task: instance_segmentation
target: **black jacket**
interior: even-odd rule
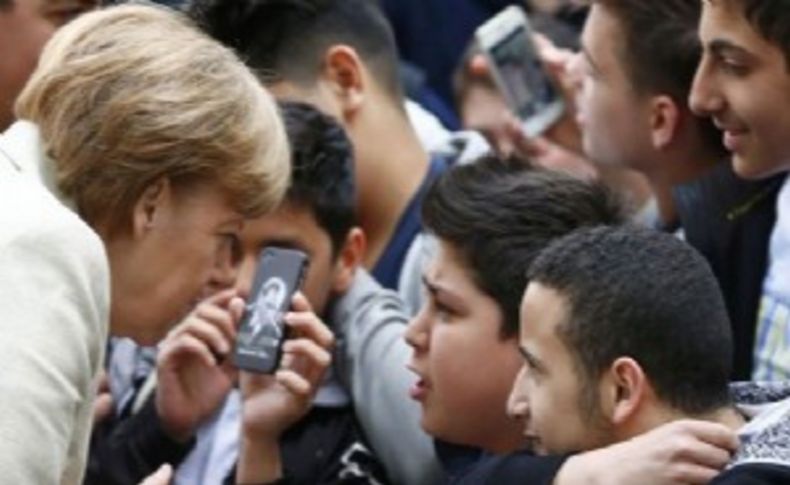
[[[732,327],[734,346],[733,374],[731,380],[735,381],[750,380],[753,362],[754,342],[760,300],[768,263],[768,249],[772,230],[776,221],[776,200],[784,180],[785,174],[760,181],[749,181],[738,178],[734,173],[729,162],[722,162],[709,173],[695,181],[675,188],[672,193],[686,240],[706,258],[718,281],[726,303]]]

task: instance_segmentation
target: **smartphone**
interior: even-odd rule
[[[287,328],[284,323],[283,318],[290,308],[293,295],[301,286],[309,261],[307,255],[301,251],[274,247],[267,247],[261,252],[255,277],[239,330],[234,353],[234,364],[241,369],[254,372],[271,374],[275,372],[280,362],[283,341],[287,338]]]
[[[511,6],[504,10],[476,30],[476,40],[481,50],[487,59],[494,81],[517,116],[521,121],[522,127],[527,136],[533,137],[541,134],[559,120],[564,111],[565,107],[560,91],[546,71],[532,38],[533,33],[524,10],[518,6]]]

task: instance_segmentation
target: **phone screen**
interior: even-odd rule
[[[287,336],[284,321],[285,314],[290,308],[293,295],[299,288],[307,265],[307,257],[303,252],[287,249],[270,247],[265,249],[260,258],[258,270],[237,338],[235,361],[237,366],[246,370],[268,373],[274,372],[279,364],[282,342]]]
[[[541,113],[545,109],[557,101],[558,93],[545,73],[537,52],[527,36],[527,31],[525,27],[520,27],[515,29],[500,42],[490,49],[490,54],[500,74],[504,89],[511,98],[511,102],[515,103],[516,113],[520,119],[525,120]]]

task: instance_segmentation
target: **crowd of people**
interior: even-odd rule
[[[0,351],[6,364],[0,379],[0,483],[69,485],[314,484],[778,485],[790,483],[790,62],[790,7],[785,0],[180,0],[172,1],[0,0]],[[487,20],[513,4],[527,12],[544,71],[563,98],[564,114],[543,133],[527,137],[473,32]],[[309,259],[300,285],[281,318],[286,331],[274,374],[236,367],[240,326],[251,314],[266,248],[298,249]]]

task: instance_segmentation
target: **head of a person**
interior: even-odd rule
[[[72,202],[78,214],[102,237],[108,253],[112,285],[111,330],[116,335],[129,336],[143,343],[156,342],[198,299],[210,278],[235,278],[230,243],[242,228],[245,218],[260,215],[276,206],[286,189],[289,175],[289,151],[285,131],[275,103],[233,53],[202,34],[179,14],[159,7],[130,4],[85,14],[59,30],[44,49],[39,64],[16,104],[19,117],[37,124],[59,191]]]
[[[282,202],[274,211],[247,221],[238,241],[236,253],[241,263],[236,287],[241,295],[248,298],[262,249],[271,246],[301,250],[309,257],[309,264],[302,287],[302,291],[317,314],[322,315],[333,298],[342,295],[351,285],[365,250],[365,239],[361,229],[355,226],[353,158],[350,142],[339,124],[327,115],[306,104],[286,102],[280,105],[292,151],[292,171],[290,185]],[[224,282],[219,280],[213,290],[221,289]]]
[[[677,160],[677,150],[685,150],[684,158],[695,156],[710,159],[709,164],[724,156],[719,136],[710,120],[694,116],[686,104],[701,52],[697,29],[701,9],[700,0],[667,0],[659,2],[647,2],[639,0],[592,0],[590,12],[582,36],[582,52],[576,59],[578,120],[582,130],[584,149],[588,156],[601,163],[633,168],[647,174],[661,171],[661,177],[686,177],[682,174],[664,174],[671,168],[664,162],[668,156]],[[688,168],[688,162],[679,166],[681,172]]]
[[[512,450],[522,442],[520,432],[506,416],[506,403],[509,390],[521,364],[517,346],[519,301],[527,284],[526,267],[549,242],[580,227],[621,222],[622,212],[618,201],[600,184],[582,181],[560,173],[526,167],[523,162],[486,157],[470,165],[455,167],[439,178],[426,195],[422,211],[424,225],[438,240],[437,252],[425,271],[426,302],[406,330],[406,339],[414,351],[410,367],[420,379],[410,393],[422,406],[421,426],[430,434],[447,442],[479,447],[496,452]]]
[[[696,76],[690,100],[692,108],[699,114],[712,117],[717,126],[724,132],[723,138],[726,148],[732,153],[734,169],[739,175],[749,178],[759,178],[790,169],[790,143],[787,138],[790,127],[790,99],[787,95],[790,90],[790,11],[786,2],[779,0],[703,0],[699,35],[704,47],[704,55]]]
[[[4,131],[13,121],[13,104],[28,78],[34,69],[40,53],[44,45],[56,29],[78,15],[92,9],[98,4],[98,0],[0,0],[0,132]]]
[[[625,226],[582,229],[551,244],[534,262],[528,271],[529,283],[522,302],[519,346],[525,363],[514,384],[509,406],[511,414],[523,420],[524,432],[539,452],[558,453],[591,449],[633,437],[666,422],[683,417],[709,419],[728,405],[728,380],[732,358],[732,341],[727,313],[717,282],[703,257],[677,237],[643,228]]]
[[[351,134],[361,111],[388,109],[403,112],[403,97],[399,79],[397,50],[392,30],[378,3],[373,0],[196,0],[191,7],[192,15],[209,35],[237,52],[277,97],[309,102],[337,118]]]

